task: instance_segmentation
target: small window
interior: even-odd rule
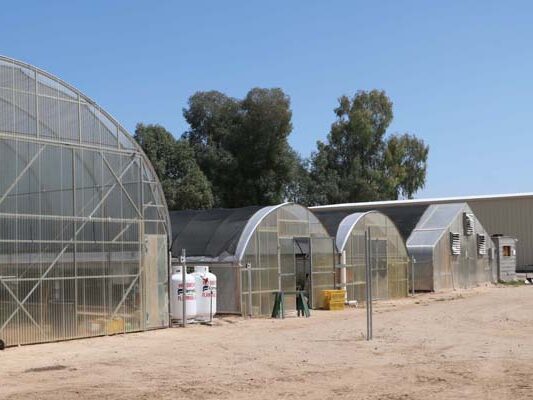
[[[450,237],[451,251],[452,255],[460,255],[461,253],[461,247],[460,234],[458,233],[454,233],[450,232]]]
[[[464,213],[464,227],[465,235],[469,236],[473,234],[474,232],[474,215],[470,213]]]
[[[511,246],[503,246],[502,253],[503,256],[506,257],[510,257],[512,252],[511,251]]]
[[[480,234],[478,235],[477,236],[477,245],[478,255],[486,255],[487,253],[486,240],[486,236],[481,234]]]

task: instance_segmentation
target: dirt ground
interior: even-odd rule
[[[216,327],[194,326],[117,336],[13,348],[0,352],[0,398],[5,399],[319,399],[506,399],[533,398],[533,286],[507,287],[500,286],[457,292],[418,295],[414,298],[378,304],[374,308],[374,341],[364,341],[365,309],[351,309],[337,312],[315,311],[309,319],[288,318],[283,320],[226,318],[217,321]]]

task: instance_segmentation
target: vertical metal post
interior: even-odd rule
[[[415,294],[415,270],[414,265],[416,261],[414,257],[410,257],[411,265],[411,287],[412,295],[414,298]]]
[[[187,323],[186,306],[186,268],[187,270],[186,263],[186,250],[182,249],[181,253],[180,262],[182,265],[182,327],[185,327]]]
[[[371,243],[371,230],[372,229],[368,228],[368,245],[369,249],[368,253],[369,257],[369,270],[370,272],[369,277],[370,309],[370,339],[373,339],[373,290],[372,261],[372,256],[373,258]]]
[[[367,340],[372,340],[372,279],[371,258],[370,253],[371,249],[370,242],[370,229],[367,230],[369,231],[365,231],[365,252],[366,274],[366,303],[367,325]]]
[[[169,318],[168,319],[168,327],[171,328],[172,326],[172,311],[171,307],[172,299],[172,280],[171,278],[174,272],[172,268],[172,254],[170,250],[167,255],[167,285],[168,289],[167,291],[168,299],[168,303],[167,310]],[[169,248],[168,245],[168,236],[167,239],[167,248]],[[144,212],[144,205],[143,207],[143,214]]]
[[[209,319],[210,324],[212,324],[213,318],[213,291],[211,281],[209,282],[210,288],[210,321]]]
[[[248,315],[251,319],[252,315],[252,272],[251,263],[247,263],[246,265],[248,277],[248,283],[249,287],[248,294]]]

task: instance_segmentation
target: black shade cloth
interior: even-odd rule
[[[336,236],[338,227],[342,220],[347,216],[354,213],[372,211],[378,211],[384,214],[393,221],[400,233],[404,241],[408,239],[421,217],[427,209],[428,205],[416,205],[394,206],[368,207],[360,207],[356,206],[344,209],[313,209],[312,212],[316,215],[326,228],[329,234],[334,237]]]
[[[242,232],[248,221],[262,206],[252,206],[242,208],[230,209],[190,210],[170,212],[170,217],[173,237],[171,247],[172,256],[177,258],[181,255],[181,251],[185,248],[187,257],[207,257],[211,258],[233,256]]]

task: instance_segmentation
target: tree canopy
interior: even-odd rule
[[[196,163],[193,151],[187,141],[177,140],[163,127],[159,125],[151,125],[137,124],[134,137],[151,161],[156,173],[159,178],[170,210],[209,208],[213,207],[213,197],[209,182]]]
[[[308,158],[303,158],[289,145],[288,138],[292,130],[290,99],[281,89],[253,88],[241,100],[217,91],[198,92],[191,96],[182,113],[189,127],[178,141],[160,125],[138,125],[134,136],[150,159],[161,181],[170,209],[225,207],[238,207],[250,205],[269,205],[289,201],[310,205],[397,199],[401,197],[410,198],[425,185],[429,147],[422,140],[411,134],[389,134],[388,129],[393,119],[393,103],[383,91],[359,91],[353,97],[341,96],[334,111],[335,117],[326,141],[318,141],[316,151]]]
[[[237,207],[256,204],[263,205],[276,204],[284,201],[286,189],[292,182],[297,163],[296,155],[288,143],[288,136],[292,130],[290,101],[280,88],[268,89],[254,88],[241,100],[229,97],[217,91],[195,93],[189,100],[188,108],[182,111],[190,128],[182,137],[190,143],[194,150],[198,164],[212,185],[216,205],[223,207]]]
[[[387,130],[393,118],[392,102],[383,91],[374,90],[369,92],[361,91],[351,98],[342,95],[335,110],[336,120],[332,125],[326,143],[318,142],[316,152],[312,154],[309,171],[314,190],[300,201],[309,204],[329,204],[360,201],[372,201],[386,199],[396,199],[402,196],[410,198],[425,184],[425,180],[429,148],[419,139],[409,134],[386,136]]]

